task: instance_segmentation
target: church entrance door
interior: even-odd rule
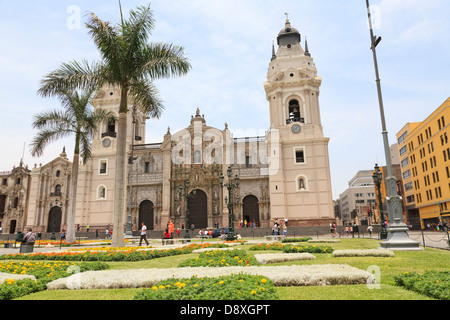
[[[154,230],[154,206],[152,201],[146,200],[141,203],[139,209],[139,219],[137,231],[141,229],[142,222],[145,222],[144,223],[147,228],[147,230]]]
[[[248,225],[254,221],[258,227],[260,226],[259,211],[258,198],[255,196],[252,195],[245,197],[243,201],[243,214],[244,220],[246,220]]]
[[[50,210],[47,227],[47,232],[51,233],[54,232],[60,232],[62,219],[62,211],[60,207],[56,206],[50,209]]]
[[[189,225],[195,224],[195,228],[204,228],[208,227],[207,214],[207,197],[206,193],[201,190],[197,190],[196,195],[189,199]],[[191,226],[185,226],[190,227]]]

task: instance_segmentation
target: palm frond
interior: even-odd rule
[[[57,69],[46,75],[41,81],[41,85],[37,93],[42,97],[46,97],[58,95],[62,93],[74,91],[79,89],[86,90],[91,90],[100,87],[104,82],[102,74],[104,67],[103,63],[95,62],[90,65],[85,59],[80,62],[76,61],[72,61],[68,63],[64,63]]]
[[[121,37],[116,27],[111,26],[110,22],[106,22],[102,20],[96,15],[90,12],[88,22],[84,25],[88,28],[88,32],[99,50],[103,60],[108,68],[115,76],[117,80],[122,77],[121,63],[122,51]]]
[[[46,146],[50,143],[66,137],[73,133],[73,132],[65,130],[61,128],[55,127],[57,128],[41,129],[35,137],[30,145],[30,150],[33,157],[40,157],[43,153]]]
[[[72,113],[68,112],[64,112],[59,110],[49,110],[51,111],[44,112],[37,114],[33,117],[32,127],[35,129],[42,129],[59,128],[66,131],[73,131],[75,127],[75,119]]]
[[[189,61],[185,56],[183,47],[171,44],[159,43],[153,43],[149,45],[146,45],[143,49],[139,58],[141,66],[141,74],[146,75],[152,80],[156,79],[186,75],[191,69],[191,65]]]
[[[159,94],[157,88],[149,81],[142,80],[132,83],[130,87],[130,95],[135,102],[137,106],[141,108],[148,116],[154,118],[159,119],[164,109],[163,103],[159,98]]]
[[[150,8],[150,3],[147,7],[143,6],[139,7],[137,11],[131,10],[130,13],[130,17],[127,21],[122,21],[123,33],[124,41],[127,45],[127,51],[125,54],[126,57],[131,58],[134,56],[135,52],[139,50],[142,46],[146,44],[149,36],[154,27],[155,21],[153,17],[153,13]]]

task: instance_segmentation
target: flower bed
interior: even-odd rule
[[[258,263],[262,264],[273,263],[291,261],[308,260],[312,260],[316,258],[315,256],[309,253],[277,253],[273,254],[255,254],[254,256]]]
[[[284,245],[280,243],[270,243],[268,244],[258,244],[250,247],[249,250],[253,251],[266,250],[283,250]]]
[[[127,247],[128,250],[110,250],[105,252],[105,250],[98,250],[86,249],[83,251],[73,251],[57,252],[43,253],[21,254],[13,254],[0,256],[0,260],[47,260],[70,261],[135,261],[148,260],[163,257],[190,253],[196,249],[211,247],[220,247],[226,245],[218,244],[191,244],[184,247],[169,249],[161,249],[139,250],[139,247]]]
[[[347,250],[337,250],[333,252],[333,256],[336,257],[364,257],[368,256],[381,257],[392,257],[394,256],[394,252],[390,250],[384,249],[349,249]]]
[[[405,287],[407,290],[411,290],[419,293],[436,299],[445,300],[450,300],[450,271],[427,271],[423,274],[418,274],[414,272],[406,272],[403,274],[398,276],[394,276],[394,278],[396,285]]]
[[[273,243],[268,244],[260,244],[252,246],[248,249],[253,251],[266,250],[280,250],[286,253],[304,253],[302,252],[311,253],[331,253],[334,251],[331,247],[323,245],[303,245],[305,246],[289,244]]]
[[[314,253],[332,253],[333,251],[334,250],[330,247],[325,245],[309,245],[303,246],[285,245],[283,248],[283,252],[286,253],[299,253],[303,252]]]
[[[258,263],[255,258],[248,256],[244,250],[240,250],[236,249],[232,250],[222,250],[218,249],[216,250],[203,252],[196,258],[187,260],[179,264],[179,267],[219,267],[238,266],[242,266],[257,265]]]
[[[195,276],[187,279],[170,279],[159,282],[149,289],[145,289],[137,294],[134,299],[137,300],[273,300],[278,298],[273,282],[264,277],[240,274],[214,278],[204,277],[200,278]]]
[[[79,289],[108,289],[131,288],[142,288],[155,286],[160,281],[173,278],[183,279],[190,278],[194,276],[200,277],[218,277],[228,275],[244,273],[251,275],[258,275],[266,277],[272,281],[275,286],[305,286],[366,284],[371,275],[369,272],[343,264],[326,264],[324,265],[303,265],[281,266],[258,266],[238,267],[232,266],[224,268],[188,267],[180,268],[154,269],[92,271],[85,272],[78,274],[76,279],[79,284]],[[47,285],[48,290],[70,289],[72,281],[71,277],[59,279],[52,282]]]
[[[109,267],[104,263],[99,262],[91,263],[86,263],[52,262],[17,262],[13,261],[8,263],[0,263],[0,290],[0,300],[10,300],[28,294],[46,289],[46,284],[62,277],[70,276],[71,271],[83,272],[89,270],[103,270]]]

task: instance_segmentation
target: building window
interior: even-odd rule
[[[407,146],[406,145],[402,147],[399,152],[400,154],[400,156],[406,153],[407,151]]]
[[[145,162],[145,168],[144,166],[145,173],[150,173],[150,162]]]
[[[100,160],[99,163],[99,174],[107,174],[108,161],[106,160]]]
[[[295,149],[294,147],[295,164],[305,164],[306,162],[305,152],[305,148],[303,147],[296,147]]]
[[[61,184],[60,186],[59,184],[55,186],[54,192],[53,196],[61,196],[62,192],[61,194]]]
[[[402,168],[403,167],[404,167],[409,164],[409,158],[407,157],[401,161]]]

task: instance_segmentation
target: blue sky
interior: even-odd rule
[[[166,108],[162,118],[147,123],[147,142],[160,142],[168,126],[175,132],[188,126],[191,117],[199,107],[208,124],[223,130],[226,121],[236,137],[262,135],[269,127],[269,110],[263,86],[271,56],[271,45],[284,25],[285,11],[289,13],[291,24],[301,32],[303,41],[307,37],[310,51],[323,82],[320,95],[321,116],[325,135],[331,138],[329,148],[333,194],[333,200],[347,188],[348,182],[359,170],[372,169],[375,163],[385,164],[374,70],[367,19],[365,0],[320,0],[316,1],[296,0],[155,0],[150,2],[156,22],[150,41],[160,41],[182,45],[193,66],[192,72],[182,78],[158,80],[156,84]],[[26,144],[24,160],[31,168],[36,163],[45,163],[57,157],[65,144],[70,160],[73,155],[73,142],[69,140],[51,144],[42,158],[32,158],[29,152],[29,144],[36,133],[31,127],[33,115],[48,109],[60,107],[55,100],[41,98],[36,94],[41,78],[64,62],[83,59],[91,61],[98,60],[99,56],[84,27],[85,13],[94,12],[102,19],[115,22],[119,21],[118,0],[12,1],[0,0],[0,74],[0,151],[0,171],[7,171],[19,163]],[[450,3],[446,0],[371,0],[375,16],[375,33],[383,38],[377,49],[389,141],[395,143],[395,134],[408,122],[422,121],[450,96],[450,22],[448,18]],[[125,16],[130,9],[149,2],[137,0],[121,0]],[[77,22],[75,9],[80,9],[80,29],[71,23]]]

